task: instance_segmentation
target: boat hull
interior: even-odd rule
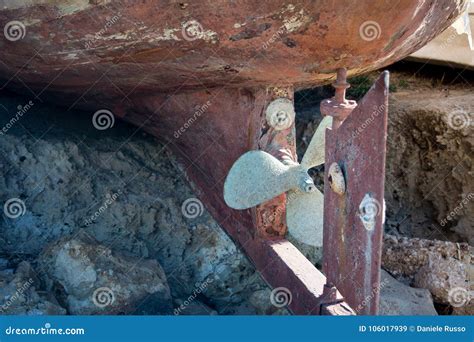
[[[0,12],[0,22],[5,24],[19,21],[23,26],[7,39],[0,39],[0,75],[7,83],[26,84],[36,93],[41,92],[65,93],[74,101],[79,96],[112,101],[141,96],[145,93],[173,93],[179,91],[220,87],[253,87],[290,84],[298,88],[321,85],[334,79],[334,71],[343,66],[353,75],[380,68],[404,57],[420,48],[451,24],[466,5],[467,1],[438,0],[434,1],[417,0],[377,1],[295,0],[290,3],[283,0],[261,1],[248,0],[228,1],[223,0],[182,2],[161,0],[137,2],[133,1],[98,1],[72,0],[64,2],[41,0],[6,1]]]

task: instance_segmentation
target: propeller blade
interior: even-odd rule
[[[320,247],[323,245],[323,219],[324,197],[322,193],[317,190],[313,192],[307,193],[297,190],[290,190],[287,195],[287,207],[286,216],[288,229],[288,233],[297,240],[305,244],[313,246]]]
[[[263,151],[249,151],[241,156],[234,164],[229,172],[224,185],[224,200],[229,207],[236,209],[248,209],[271,199],[283,193],[296,186],[295,167],[287,166],[271,155]]]
[[[325,159],[325,136],[327,128],[331,127],[332,123],[332,116],[325,116],[319,125],[311,140],[306,152],[303,157],[301,164],[304,168],[309,169],[316,166],[323,164]]]

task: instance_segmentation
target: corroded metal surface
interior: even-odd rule
[[[319,271],[289,242],[285,240],[276,240],[272,241],[261,241],[259,248],[254,249],[251,254],[255,255],[256,264],[259,270],[270,284],[277,288],[288,288],[291,294],[291,301],[288,306],[293,313],[301,315],[354,315],[355,313],[347,303],[337,289],[333,288],[333,296],[327,296],[327,281],[325,276]]]
[[[265,113],[260,122],[260,131],[258,141],[258,149],[269,153],[277,158],[281,161],[285,161],[291,163],[297,161],[296,153],[296,149],[294,117],[294,110],[287,109],[290,113],[285,112],[284,117],[282,120],[284,129],[279,129],[282,127],[273,127],[271,118],[268,114],[268,105],[284,99],[293,105],[294,97],[293,87],[285,86],[287,87],[268,87],[266,90],[266,96]],[[271,237],[278,236],[283,237],[287,234],[286,213],[286,192],[251,210],[254,215],[256,222],[257,231],[260,237]]]
[[[96,104],[99,100],[112,107],[114,101],[141,96],[145,93],[161,93],[226,86],[266,86],[280,83],[302,87],[319,85],[334,80],[334,70],[345,66],[351,75],[382,67],[402,58],[417,50],[451,24],[467,4],[467,0],[415,0],[375,1],[297,0],[290,2],[283,0],[261,1],[248,0],[184,1],[158,0],[151,1],[113,0],[88,1],[84,0],[53,1],[43,0],[1,1],[0,18],[2,25],[17,21],[22,23],[19,36],[11,30],[10,40],[2,36],[0,40],[0,76],[12,86],[26,84],[34,91],[64,93],[77,106],[87,106],[89,100]]]
[[[286,233],[284,194],[260,208],[238,212],[226,206],[222,197],[224,180],[231,166],[239,156],[251,149],[263,149],[281,160],[285,158],[295,160],[293,127],[277,132],[265,126],[265,108],[269,102],[285,93],[291,97],[293,88],[315,86],[334,80],[336,68],[346,67],[350,76],[372,70],[399,60],[422,46],[449,25],[462,10],[467,1],[438,0],[432,1],[417,0],[375,1],[296,0],[289,3],[283,0],[261,1],[248,0],[184,1],[79,0],[59,1],[37,0],[0,1],[0,22],[4,27],[4,34],[0,39],[0,71],[1,87],[31,92],[36,99],[45,94],[70,108],[110,109],[114,115],[128,121],[166,141],[168,146],[179,158],[198,195],[218,222],[245,251],[273,287],[286,286],[293,292],[292,311],[299,314],[353,312],[343,303],[322,300],[325,278],[286,240],[277,240]],[[21,22],[19,35],[6,26]],[[352,189],[349,181],[347,191]]]
[[[320,105],[321,113],[325,116],[333,116],[333,128],[337,129],[342,123],[356,107],[357,105],[356,101],[352,100],[347,100],[345,97],[346,93],[346,89],[351,86],[346,82],[347,76],[347,71],[344,67],[337,70],[337,75],[336,82],[333,83],[333,87],[336,89],[334,97],[322,101]]]
[[[340,126],[327,131],[326,140],[326,164],[337,163],[343,172],[345,184],[345,193],[338,193],[332,190],[329,169],[325,174],[325,187],[323,271],[328,278],[341,292],[349,304],[359,314],[376,314],[378,309],[383,225],[384,181],[387,125],[388,87],[388,72],[384,72],[349,116]]]
[[[143,112],[128,118],[150,133],[167,138],[168,146],[179,158],[200,199],[207,204],[208,209],[235,242],[244,249],[246,253],[267,282],[274,288],[285,287],[291,292],[292,298],[289,308],[296,314],[320,314],[321,306],[328,307],[324,314],[333,314],[337,313],[350,314],[354,313],[339,294],[334,302],[329,303],[321,298],[327,279],[289,242],[280,237],[286,233],[285,209],[285,198],[266,203],[260,208],[241,211],[233,210],[226,205],[223,199],[223,187],[225,178],[234,161],[247,150],[263,148],[279,159],[294,158],[294,126],[277,133],[273,138],[261,139],[270,132],[265,117],[265,107],[275,97],[269,89],[246,90],[230,89],[177,94],[175,99],[154,96],[140,104],[144,113],[154,109],[163,113],[162,118],[152,114],[143,123]],[[233,121],[227,120],[221,112],[232,112],[238,114]],[[175,111],[174,100],[180,101],[182,107],[181,111]],[[181,119],[187,116],[195,120],[191,121]],[[270,220],[262,223],[268,216],[272,216]],[[201,113],[196,119],[195,112]]]
[[[224,186],[224,199],[229,207],[238,210],[243,210],[257,206],[257,220],[258,228],[265,224],[267,233],[278,227],[270,218],[275,217],[279,212],[283,218],[286,213],[286,224],[290,235],[305,244],[322,248],[323,222],[323,195],[317,189],[312,178],[308,173],[309,169],[324,163],[324,141],[326,130],[332,123],[332,117],[327,117],[322,120],[311,140],[300,165],[292,153],[281,154],[282,151],[294,150],[293,103],[288,99],[280,98],[271,102],[266,109],[266,124],[261,132],[269,132],[273,129],[276,137],[280,136],[280,139],[275,139],[259,150],[254,150],[247,152],[238,158],[227,175]],[[284,192],[286,196],[286,212],[284,205],[275,209],[272,203],[276,200],[281,203],[280,196]],[[282,130],[272,123],[272,115],[281,117],[277,120],[282,123],[281,127],[287,127]],[[276,102],[278,107],[271,108]]]

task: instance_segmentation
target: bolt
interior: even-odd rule
[[[357,105],[356,101],[350,100],[345,99],[346,89],[351,86],[346,82],[347,72],[345,68],[341,68],[337,70],[337,75],[336,82],[332,84],[335,89],[335,93],[334,97],[322,101],[320,105],[321,113],[326,116],[327,115],[333,116],[333,129],[339,128],[342,123],[353,110]]]
[[[331,165],[328,172],[328,180],[330,184],[331,189],[336,193],[340,195],[344,194],[346,190],[346,187],[343,173],[340,167],[337,163],[333,162]]]
[[[312,179],[308,176],[303,179],[300,185],[301,190],[305,192],[306,193],[310,193],[316,191],[316,188],[314,183]]]

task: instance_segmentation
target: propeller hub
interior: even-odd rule
[[[302,181],[300,185],[301,190],[305,192],[306,193],[310,193],[316,191],[316,187],[311,177],[307,176]]]

